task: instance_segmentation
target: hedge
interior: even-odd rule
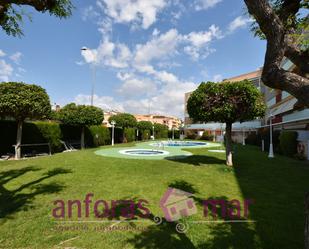
[[[135,141],[136,135],[136,129],[134,128],[125,128],[124,131],[125,137],[127,142],[131,142]]]
[[[280,136],[279,138],[280,142],[280,148],[283,155],[288,156],[294,156],[297,152],[297,140],[298,134],[297,132],[289,131],[283,131]]]
[[[60,140],[79,143],[80,141],[81,127],[63,125],[56,122],[46,121],[38,121],[36,122],[25,122],[23,126],[22,144],[50,143],[51,147],[52,153],[60,152],[64,149]],[[13,146],[16,142],[17,125],[15,121],[0,121],[0,154],[14,153],[14,148]],[[109,129],[102,126],[91,126],[86,128],[85,136],[85,140],[88,147],[98,146],[110,144],[111,138]],[[22,153],[28,153],[47,152],[49,151],[48,146],[31,146],[31,147],[22,147]]]
[[[140,132],[141,136],[141,140],[145,141],[143,140],[149,140],[151,135],[151,131],[149,130],[144,130]]]

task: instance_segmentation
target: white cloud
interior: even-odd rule
[[[85,21],[89,20],[90,19],[94,19],[100,16],[99,11],[98,13],[92,5],[91,5],[82,10],[82,20]]]
[[[116,110],[122,112],[124,111],[124,108],[122,104],[116,101],[113,97],[109,96],[101,96],[94,95],[94,105],[99,107],[103,109],[104,110]],[[74,103],[82,105],[80,104],[90,105],[91,101],[91,96],[89,95],[78,94],[74,99]]]
[[[217,74],[213,76],[213,82],[221,82],[223,80],[223,76],[221,74]]]
[[[9,81],[9,79],[13,72],[13,67],[9,64],[4,61],[5,60],[0,60],[0,80],[3,81]]]
[[[98,0],[97,2],[98,4],[108,16],[118,23],[135,23],[141,24],[142,28],[147,29],[154,23],[156,22],[157,16],[160,11],[167,5],[167,0],[153,0],[149,1],[141,0]]]
[[[242,28],[246,26],[248,26],[246,25],[252,22],[252,19],[247,17],[239,16],[237,17],[230,23],[228,27],[228,31],[231,33],[240,28]]]
[[[155,83],[152,80],[144,78],[141,79],[137,78],[130,78],[125,80],[121,86],[117,91],[119,93],[123,96],[128,97],[138,97],[146,95],[152,95],[150,94],[157,91],[157,87]]]
[[[21,52],[16,52],[9,57],[14,63],[19,64],[21,60],[22,54]]]
[[[129,48],[124,44],[118,43],[114,43],[110,41],[106,38],[99,46],[97,49],[90,49],[82,50],[81,53],[87,63],[96,64],[100,64],[104,66],[108,66],[116,68],[124,68],[128,67],[128,63],[131,58],[131,52]]]
[[[0,57],[4,57],[6,54],[3,50],[0,49]]]
[[[209,54],[214,52],[216,50],[208,47],[210,46],[208,46],[213,40],[217,39],[221,39],[223,36],[221,31],[218,26],[212,25],[211,25],[208,30],[209,31],[192,32],[187,35],[184,36],[184,38],[189,44],[190,45],[184,47],[184,52],[189,55],[190,55],[193,60],[197,60],[200,58],[206,58]]]
[[[215,6],[219,3],[223,1],[224,0],[196,0],[195,3],[195,8],[197,11],[204,10],[211,8]]]
[[[136,47],[135,58],[134,60],[137,65],[145,65],[153,60],[158,59],[166,58],[168,56],[174,53],[175,53],[177,46],[181,40],[181,36],[179,36],[178,32],[176,29],[172,29],[159,36],[154,37],[149,41],[145,44],[138,44]]]

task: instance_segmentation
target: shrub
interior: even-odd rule
[[[62,147],[62,145],[60,141],[62,137],[61,130],[59,124],[54,122],[35,122],[33,123],[39,131],[43,138],[44,138],[45,142],[50,143],[51,149],[53,153],[61,151]]]
[[[209,131],[204,131],[202,136],[199,138],[202,140],[213,141],[214,137],[214,136],[212,133],[211,135]]]
[[[250,133],[245,140],[246,144],[251,145],[256,145],[256,146],[260,145],[261,138],[260,140],[259,136],[255,133]]]
[[[141,131],[141,136],[142,140],[149,140],[151,132],[151,131],[146,129],[146,130]]]
[[[135,128],[125,128],[124,131],[124,135],[126,139],[126,142],[131,142],[135,141],[135,135],[136,131]]]
[[[175,130],[174,128],[174,139],[179,139],[180,137],[180,130]],[[173,130],[169,130],[168,133],[168,137],[171,138],[173,137]]]
[[[106,127],[104,127],[99,125],[87,126],[88,130],[86,133],[86,140],[88,145],[96,147],[99,146],[111,144],[111,137],[109,129]]]
[[[197,138],[197,134],[193,131],[188,130],[186,133],[186,138],[189,139],[196,139]]]
[[[289,131],[283,131],[280,136],[279,138],[280,140],[280,148],[283,155],[290,156],[294,156],[297,152],[297,140],[298,134],[297,132]]]

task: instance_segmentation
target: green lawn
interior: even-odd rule
[[[295,249],[303,248],[303,200],[305,192],[309,190],[309,164],[279,156],[271,160],[257,148],[248,146],[239,146],[235,156],[235,167],[231,171],[224,166],[224,154],[207,152],[207,148],[193,149],[188,150],[195,155],[185,159],[171,160],[155,160],[121,159],[94,155],[96,149],[92,149],[69,153],[61,153],[48,157],[19,161],[10,161],[0,162],[0,248],[102,248],[106,249],[135,248],[178,248],[205,248],[220,249],[231,248],[240,249],[244,248]],[[61,223],[52,217],[53,201],[58,199],[69,200],[84,200],[86,193],[94,193],[94,200],[144,199],[150,202],[148,206],[153,216],[163,216],[159,203],[160,198],[169,186],[185,190],[194,193],[199,212],[186,220],[191,226],[185,234],[175,232],[175,224],[165,222],[158,226],[150,219],[145,219],[117,224],[112,221],[99,223]],[[213,220],[213,217],[204,218],[201,200],[210,198],[231,199],[254,199],[255,203],[250,208],[250,219],[256,223],[192,223],[199,220]],[[121,226],[126,228],[130,226],[131,231],[120,231]],[[93,221],[95,217],[83,218],[84,221]],[[106,227],[118,229],[106,231]]]

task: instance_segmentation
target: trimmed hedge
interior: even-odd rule
[[[135,128],[125,128],[124,130],[124,134],[127,142],[131,142],[135,141],[136,136],[136,132]]]
[[[280,148],[283,155],[288,156],[294,156],[297,152],[297,140],[298,134],[297,132],[289,131],[283,131],[280,136],[279,138],[280,142]]]
[[[64,149],[60,140],[72,142],[80,142],[81,127],[79,127],[60,124],[56,122],[46,121],[38,121],[36,122],[26,122],[23,124],[22,143],[23,144],[50,143],[52,153],[60,152]],[[14,153],[14,148],[13,146],[16,142],[17,125],[15,121],[0,121],[0,154]],[[86,128],[85,135],[85,140],[88,147],[106,145],[111,143],[111,138],[109,129],[102,126],[91,126]],[[49,152],[48,146],[32,146],[30,147],[22,147],[22,153],[43,152]]]
[[[105,127],[98,125],[93,125],[95,126],[86,127],[88,128],[86,132],[86,140],[88,145],[92,147],[94,147],[111,144],[111,135],[109,129]]]
[[[215,136],[208,131],[204,131],[202,136],[199,138],[202,140],[213,141],[214,137]]]
[[[151,135],[151,131],[146,129],[147,130],[144,130],[140,132],[141,134],[141,140],[145,141],[143,140],[149,140]]]
[[[178,130],[174,130],[174,135],[174,139],[179,139],[180,137],[180,131]],[[171,138],[173,137],[173,131],[171,130],[169,130],[168,133],[168,137]]]

